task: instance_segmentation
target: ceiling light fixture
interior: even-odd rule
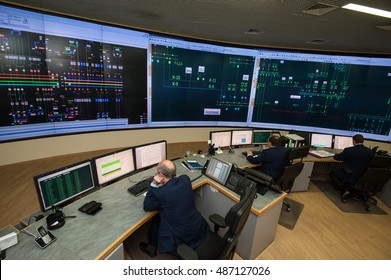
[[[351,10],[365,13],[383,17],[390,18],[391,18],[391,12],[379,9],[368,7],[356,4],[350,3],[349,4],[342,6],[342,8]]]

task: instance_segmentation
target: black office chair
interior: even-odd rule
[[[284,171],[282,175],[275,183],[280,186],[284,192],[289,193],[293,187],[295,179],[299,176],[302,171],[304,167],[304,163],[302,161],[304,157],[308,156],[310,148],[310,146],[300,146],[302,147],[290,148],[288,151],[288,158],[291,164],[292,165],[286,166]],[[291,208],[289,203],[284,199],[283,203],[286,207],[286,211],[290,212]]]
[[[310,146],[300,146],[302,147],[292,148],[288,149],[287,155],[290,165],[286,166],[282,174],[279,178],[275,180],[261,171],[253,168],[245,168],[244,171],[251,175],[256,177],[262,180],[266,186],[275,191],[280,192],[285,191],[283,192],[289,193],[293,187],[295,179],[297,178],[302,171],[304,167],[303,158],[307,156],[310,150]],[[286,211],[291,211],[291,205],[284,199],[283,203],[286,207]],[[300,162],[294,161],[300,159]]]
[[[214,224],[214,231],[210,230],[207,236],[197,248],[193,249],[185,244],[180,245],[173,254],[174,258],[184,260],[194,260],[198,259],[203,260],[218,260],[233,259],[234,253],[235,253],[239,237],[250,214],[252,205],[256,195],[256,190],[255,185],[245,188],[238,203],[232,206],[224,218],[216,213],[209,216],[210,221]],[[225,228],[229,228],[223,236],[218,235],[220,228]]]
[[[364,202],[365,210],[369,212],[371,203],[376,206],[377,201],[374,197],[377,193],[382,191],[383,187],[391,178],[391,172],[390,168],[391,164],[391,157],[374,156],[368,168],[360,178],[353,184],[348,184],[343,181],[342,184],[344,191],[341,195],[341,202],[347,202],[350,198]],[[343,170],[348,174],[349,174],[349,170]]]
[[[281,190],[289,194],[294,184],[295,179],[297,178],[302,171],[304,167],[304,163],[303,162],[299,162],[291,165],[286,166],[283,173],[280,177],[280,178],[275,181],[275,184],[279,186]],[[291,211],[291,206],[284,198],[283,203],[283,205],[285,205],[287,213]]]

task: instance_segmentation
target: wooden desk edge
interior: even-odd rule
[[[143,225],[148,221],[155,215],[157,214],[157,211],[151,211],[146,216],[125,232],[119,237],[110,245],[95,258],[97,260],[103,260],[132,234]],[[202,180],[193,185],[193,190],[194,190],[206,184],[211,186],[223,193],[228,197],[237,202],[239,202],[239,197],[236,196],[224,189],[223,187],[216,183],[207,179]],[[257,216],[261,215],[277,204],[284,199],[287,193],[283,193],[283,194],[261,209],[259,210],[253,207],[252,206],[251,212]]]

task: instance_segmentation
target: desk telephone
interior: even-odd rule
[[[48,246],[57,239],[49,230],[46,230],[44,226],[41,226],[37,228],[37,232],[39,233],[39,236],[35,237],[35,243],[42,249],[46,248]]]
[[[102,209],[102,203],[94,201],[90,201],[79,208],[78,210],[82,212],[86,213],[90,215],[94,215],[95,214]]]
[[[229,189],[240,195],[242,194],[245,188],[249,186],[254,187],[255,187],[256,183],[234,171],[231,171],[231,172],[228,178],[225,186]]]

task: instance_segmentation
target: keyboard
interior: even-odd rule
[[[252,150],[253,156],[255,156],[259,155],[262,151],[263,150]],[[242,154],[247,157],[247,151],[243,151]]]
[[[325,150],[311,150],[313,151],[309,151],[309,154],[316,157],[321,158],[332,157],[336,154],[327,151]]]
[[[137,196],[141,195],[142,194],[147,191],[152,181],[153,181],[153,177],[152,176],[142,180],[131,186],[127,189],[132,195]]]

